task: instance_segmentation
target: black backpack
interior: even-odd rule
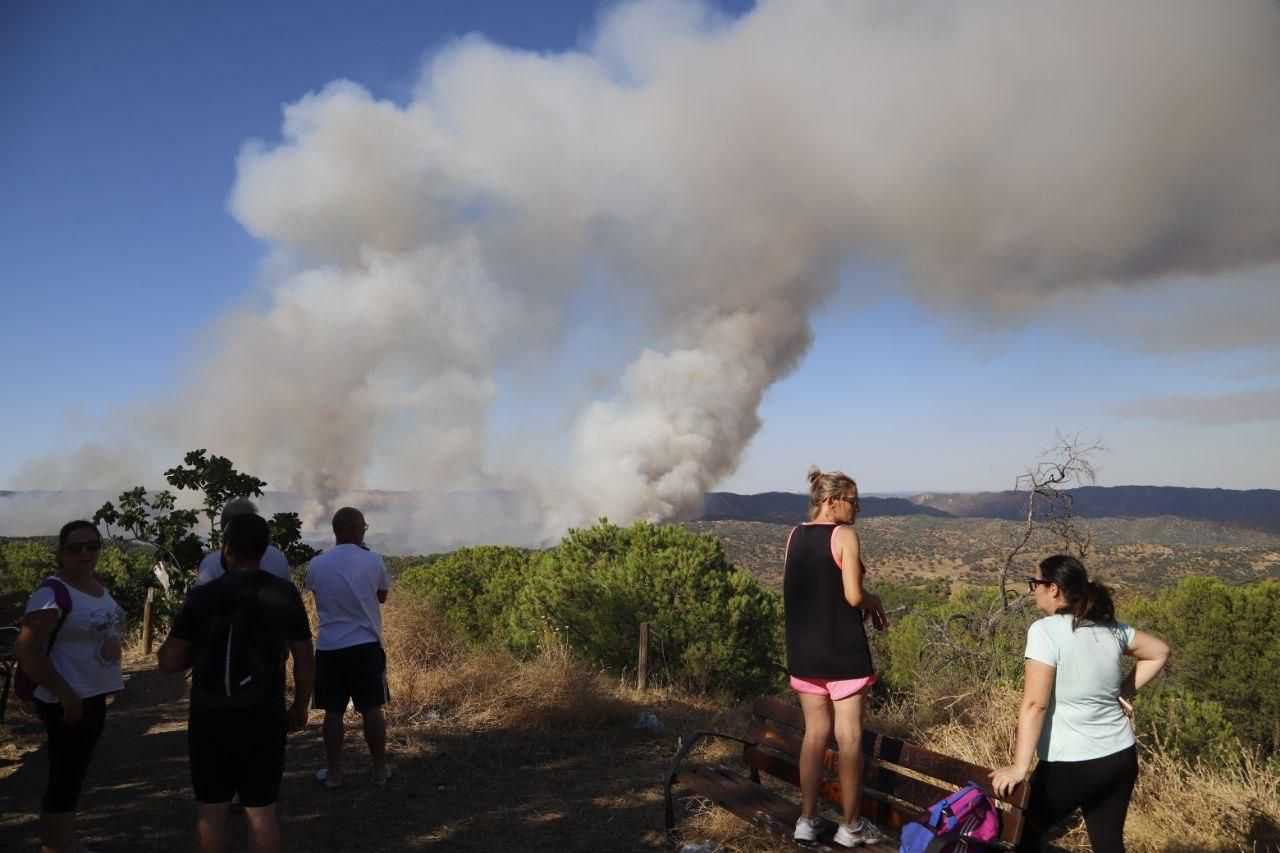
[[[208,709],[243,709],[255,707],[268,698],[270,671],[261,644],[265,638],[259,628],[262,613],[258,595],[262,587],[260,572],[232,586],[220,579],[209,587],[216,590],[219,598],[210,623],[209,631],[195,658],[191,679],[191,701],[193,706]]]

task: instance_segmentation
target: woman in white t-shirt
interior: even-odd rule
[[[38,588],[27,603],[15,649],[21,667],[37,685],[34,695],[37,712],[47,729],[50,770],[39,814],[42,851],[69,851],[73,849],[74,817],[83,780],[104,725],[106,697],[123,689],[121,660],[124,613],[95,573],[102,543],[97,529],[89,521],[72,521],[61,528],[57,553],[58,571]]]
[[[1059,555],[1042,560],[1034,577],[1027,578],[1029,594],[1034,596],[1036,607],[1047,616],[1029,627],[1026,647],[1024,696],[1018,723],[1014,763],[991,773],[995,792],[1005,796],[1027,778],[1034,752],[1040,759],[1032,779],[1024,833],[1018,850],[1039,850],[1046,832],[1080,807],[1094,853],[1123,852],[1123,826],[1138,771],[1135,739],[1129,721],[1132,696],[1159,673],[1168,659],[1169,649],[1161,640],[1117,621],[1109,588],[1089,580],[1085,567],[1074,557]],[[1138,662],[1127,676],[1123,675],[1122,660],[1127,654]]]

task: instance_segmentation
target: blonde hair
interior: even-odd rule
[[[855,480],[841,471],[823,472],[815,466],[811,466],[808,473],[808,478],[810,483],[809,496],[809,513],[811,521],[818,516],[822,503],[829,498],[848,495],[850,491],[857,496],[857,485]]]

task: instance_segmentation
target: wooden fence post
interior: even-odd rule
[[[650,622],[640,622],[640,630],[638,660],[637,672],[638,674],[638,689],[645,690],[647,686],[648,644],[649,644],[650,626]]]
[[[153,608],[155,593],[155,588],[148,588],[144,606],[143,623],[143,639],[144,653],[148,656],[152,655],[153,637]]]

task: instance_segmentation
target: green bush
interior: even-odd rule
[[[1280,749],[1280,652],[1280,581],[1270,580],[1244,587],[1230,587],[1214,577],[1188,577],[1153,600],[1137,601],[1122,610],[1121,617],[1136,627],[1155,633],[1168,643],[1172,653],[1166,676],[1167,684],[1187,695],[1212,702],[1223,709],[1235,732],[1248,744],[1272,753]]]
[[[56,570],[53,546],[45,541],[30,539],[17,539],[0,542],[0,597],[16,594],[28,595],[33,592],[42,580]]]
[[[438,612],[473,643],[512,645],[512,636],[507,627],[516,596],[528,576],[531,557],[527,550],[512,547],[479,546],[459,549],[424,564],[404,569],[398,581],[398,589],[434,601]]]
[[[105,545],[100,558],[97,571],[109,587],[113,597],[125,611],[127,620],[134,625],[141,625],[147,590],[159,586],[153,570],[155,558],[153,549],[137,547],[126,549]],[[157,609],[155,614],[158,618],[166,611],[162,603]],[[165,596],[158,594],[158,601]]]
[[[888,611],[906,605],[907,611],[891,617],[892,626],[888,632],[870,632],[878,670],[886,688],[899,695],[944,695],[971,692],[976,686],[1004,684],[1021,687],[1023,672],[1023,655],[1027,628],[1039,615],[1017,608],[1002,614],[997,589],[961,588],[944,598],[939,587],[905,588],[892,584],[870,584],[870,588],[883,596]]]
[[[522,586],[512,625],[513,635],[526,646],[537,641],[548,629],[563,636],[570,646],[604,667],[620,670],[634,665],[640,622],[649,622],[655,638],[650,652],[650,670],[697,689],[723,689],[740,696],[771,691],[780,687],[783,670],[780,659],[782,618],[781,599],[727,561],[719,540],[710,535],[698,535],[679,527],[639,523],[624,529],[603,521],[591,529],[570,531],[558,546],[534,561],[528,582]]]
[[[728,563],[718,539],[676,527],[641,523],[624,529],[603,521],[591,529],[570,531],[557,547],[535,554],[514,548],[482,547],[461,549],[426,565],[405,569],[399,588],[434,600],[441,614],[475,643],[498,643],[521,653],[530,653],[549,640],[565,643],[582,658],[614,671],[626,671],[635,667],[640,622],[651,623],[650,673],[701,689],[725,690],[739,696],[772,691],[781,687],[781,603],[778,596],[760,586],[753,577]]]
[[[1240,757],[1240,744],[1222,706],[1213,700],[1199,698],[1176,688],[1162,686],[1142,692],[1135,698],[1135,716],[1139,734],[1147,744],[1158,744],[1164,753],[1190,762],[1201,761],[1217,767],[1225,767]]]

